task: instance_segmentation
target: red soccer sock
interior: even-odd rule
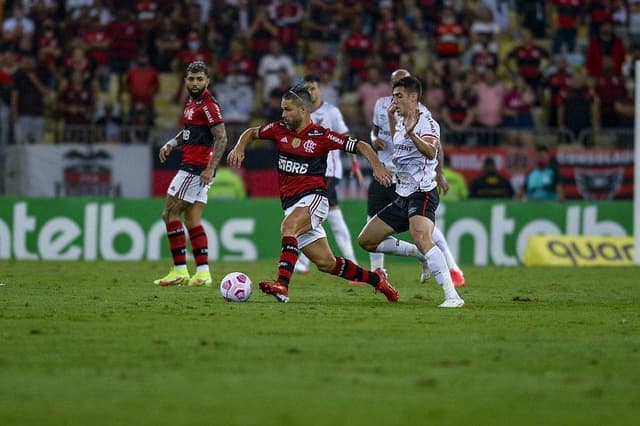
[[[336,257],[336,265],[333,271],[331,272],[332,274],[351,281],[364,282],[371,284],[373,286],[377,285],[380,281],[378,275],[368,270],[362,268],[353,262],[343,257]]]
[[[288,287],[296,263],[299,256],[297,238],[289,236],[282,237],[282,246],[279,260],[278,275],[278,281]]]
[[[189,229],[189,235],[192,248],[192,252],[195,260],[196,265],[204,265],[208,264],[208,241],[207,236],[204,229],[202,225],[195,226],[197,227]]]
[[[167,235],[169,240],[169,244],[175,266],[186,265],[186,239],[182,223],[177,220],[166,223],[166,227]]]

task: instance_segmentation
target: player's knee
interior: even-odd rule
[[[322,258],[317,260],[315,263],[319,271],[327,273],[331,273],[334,270],[336,261],[334,257],[324,257]]]
[[[370,237],[363,233],[361,233],[358,237],[358,243],[360,247],[369,252],[372,252],[376,250],[378,243],[370,238]]]

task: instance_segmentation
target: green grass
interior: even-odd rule
[[[401,302],[393,305],[367,287],[353,287],[338,278],[316,272],[295,278],[290,292],[291,302],[283,305],[257,291],[247,303],[226,303],[216,288],[158,288],[150,282],[167,271],[167,263],[100,263],[0,262],[0,425],[409,425],[636,425],[640,414],[640,269],[598,269],[465,267],[467,286],[460,290],[468,305],[458,310],[438,309],[443,293],[434,283],[419,285],[417,265],[390,263],[388,267],[392,281],[400,291]],[[275,262],[213,264],[215,282],[232,269],[247,272],[256,282],[273,276]]]

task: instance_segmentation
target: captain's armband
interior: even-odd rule
[[[354,154],[358,152],[356,147],[358,142],[358,138],[352,136],[348,136],[344,146],[345,146],[344,151],[351,153],[355,153]]]

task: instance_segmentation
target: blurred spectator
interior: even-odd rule
[[[442,115],[441,120],[450,132],[446,132],[446,138],[447,144],[461,145],[465,144],[466,136],[464,133],[455,133],[468,129],[473,123],[475,119],[475,109],[472,101],[469,97],[465,90],[464,83],[462,80],[455,80],[452,84],[450,91],[447,94],[442,111]]]
[[[121,142],[121,127],[123,123],[123,114],[121,106],[118,101],[112,102],[106,102],[102,101],[96,105],[95,120],[95,124],[102,126],[104,130],[103,141],[107,143],[117,143]]]
[[[603,61],[605,56],[611,56],[613,65],[613,72],[617,75],[621,75],[621,67],[625,59],[625,50],[623,40],[614,34],[612,22],[610,20],[601,23],[598,35],[591,37],[586,53],[586,58],[585,62],[587,70],[590,76],[598,77],[602,75]]]
[[[129,131],[128,138],[125,142],[136,144],[143,144],[148,143],[154,118],[152,112],[143,102],[138,101],[132,104],[129,114],[128,123],[128,127]]]
[[[107,31],[111,34],[112,38],[109,50],[110,66],[110,70],[122,77],[128,70],[132,61],[136,58],[143,46],[143,39],[144,35],[142,27],[135,19],[132,11],[126,8],[121,8],[117,10],[116,19],[107,25]]]
[[[611,57],[605,57],[603,64],[603,71],[602,75],[596,78],[595,85],[595,91],[599,99],[600,111],[600,124],[602,127],[609,128],[617,127],[617,113],[615,109],[615,104],[616,100],[621,99],[625,97],[625,89],[623,77],[614,73],[613,65]]]
[[[42,143],[44,138],[45,114],[46,101],[51,93],[50,87],[53,76],[47,67],[37,64],[36,58],[30,54],[26,54],[21,57],[18,68],[13,77],[14,83],[11,92],[11,119],[14,126],[14,137],[16,144],[37,143]]]
[[[640,0],[629,0],[628,30],[629,37],[632,47],[636,47],[640,46]]]
[[[268,7],[268,13],[271,20],[278,29],[278,40],[282,43],[283,51],[289,55],[297,62],[299,58],[298,43],[300,36],[301,23],[304,16],[304,8],[301,2],[293,0],[273,0]]]
[[[160,18],[159,13],[159,7],[156,1],[152,0],[137,0],[134,6],[136,17],[136,21],[140,24],[144,37],[146,48],[146,43],[152,30],[157,24]]]
[[[157,71],[150,62],[148,55],[144,53],[140,53],[130,69],[127,73],[125,79],[125,84],[129,97],[131,108],[139,104],[143,104],[152,118],[155,114],[155,97],[159,90],[159,79]],[[153,119],[150,121],[153,123]]]
[[[453,169],[451,166],[449,156],[444,156],[444,163],[442,172],[448,183],[449,189],[446,194],[441,194],[441,200],[445,202],[455,201],[459,201],[467,199],[469,194],[465,177],[459,172]]]
[[[210,25],[215,33],[216,37],[215,43],[212,47],[216,50],[213,52],[216,57],[221,57],[228,54],[232,40],[236,38],[245,30],[249,30],[249,23],[247,23],[247,27],[243,29],[240,17],[240,11],[239,6],[241,2],[230,0],[224,0],[219,2],[219,7],[211,7],[209,17]],[[190,30],[198,30],[199,26],[200,9],[199,5],[192,2],[188,9],[188,22],[192,25]]]
[[[536,166],[526,175],[523,190],[519,197],[529,200],[539,201],[552,200],[563,201],[564,197],[557,168],[555,162],[551,157],[549,150],[546,146],[538,146],[536,149]]]
[[[372,126],[372,121],[375,104],[378,98],[391,95],[391,88],[388,82],[383,78],[379,68],[375,66],[372,66],[367,69],[367,79],[363,81],[357,89],[358,97],[361,106],[362,118],[363,123],[370,127]]]
[[[282,97],[286,92],[292,88],[292,78],[286,71],[280,71],[278,75],[279,79],[278,86],[272,89],[268,96],[266,104],[263,111],[266,122],[270,122],[279,121],[282,117],[281,103]]]
[[[232,77],[235,83],[249,84],[252,88],[255,81],[256,66],[252,59],[248,56],[248,53],[243,41],[238,38],[231,40],[228,55],[219,61],[217,79],[227,79]]]
[[[488,156],[484,159],[483,168],[483,174],[472,180],[469,190],[469,198],[514,198],[514,191],[509,179],[503,176],[497,171],[494,157]]]
[[[87,54],[81,42],[76,42],[72,45],[70,54],[64,58],[60,72],[61,75],[64,79],[69,80],[72,74],[77,73],[81,74],[83,79],[88,85],[92,85],[96,83],[96,65]]]
[[[546,12],[546,8],[547,0],[516,0],[516,6],[519,17],[520,16],[522,27],[529,29],[532,33],[534,38],[539,39],[545,38],[547,25],[546,20],[547,13]]]
[[[57,74],[57,66],[62,56],[62,42],[55,24],[53,20],[48,19],[44,21],[36,42],[36,53],[38,62],[44,66],[48,67],[52,74]]]
[[[620,98],[615,101],[614,106],[617,116],[616,120],[618,128],[627,129],[634,129],[635,109],[635,89],[631,84],[626,89],[624,97]],[[625,132],[618,136],[617,147],[632,148],[634,147],[634,132],[629,133]]]
[[[500,32],[498,24],[494,21],[491,9],[483,5],[479,10],[477,17],[473,22],[470,29],[470,48],[473,52],[485,49],[494,54],[498,52],[498,47],[496,39]]]
[[[472,86],[472,92],[475,96],[476,100],[476,124],[486,129],[486,130],[479,140],[479,144],[493,146],[497,144],[497,136],[494,130],[503,123],[503,115],[504,101],[506,93],[506,87],[498,80],[494,70],[488,69],[481,72],[479,81]]]
[[[446,95],[446,91],[442,86],[442,73],[440,69],[436,68],[434,64],[431,64],[426,71],[426,80],[423,89],[422,103],[428,108],[432,115],[436,120],[440,120],[442,117],[442,109],[444,105]]]
[[[341,14],[342,8],[341,2],[321,0],[310,0],[307,7],[307,11],[305,19],[305,24],[308,42],[319,44],[322,46],[327,46],[328,50],[322,54],[325,54],[336,51],[338,46],[341,34],[341,26],[343,23]],[[318,75],[318,72],[308,71],[309,72]]]
[[[251,85],[246,82],[243,76],[239,75],[228,75],[221,83],[215,84],[215,90],[216,98],[219,103],[226,123],[231,124],[240,124],[246,127],[249,123],[254,106],[254,91]]]
[[[254,62],[259,63],[260,59],[269,52],[270,42],[278,36],[278,28],[270,21],[266,6],[262,5],[256,5],[255,16],[248,30],[247,36],[248,35]]]
[[[385,75],[390,75],[395,70],[401,67],[401,59],[404,52],[404,49],[401,42],[398,37],[397,32],[393,31],[387,31],[380,36],[380,46],[378,51],[382,64]]]
[[[381,51],[385,48],[385,44],[389,39],[393,40],[399,46],[400,50],[409,51],[412,49],[414,44],[413,35],[405,20],[394,11],[391,2],[379,2],[379,11],[380,15],[375,27],[376,41],[376,50]],[[394,67],[390,72],[396,69]]]
[[[81,35],[83,41],[89,58],[93,63],[95,67],[95,73],[100,83],[100,87],[107,92],[109,81],[110,72],[109,65],[109,49],[112,42],[112,34],[106,30],[106,26],[102,24],[98,15],[93,18],[92,25],[85,31]]]
[[[568,89],[571,76],[568,66],[567,60],[565,56],[557,56],[555,64],[555,70],[543,79],[543,90],[548,93],[543,98],[547,100],[546,104],[547,120],[548,127],[557,127],[558,123],[558,109],[561,102],[561,93]]]
[[[508,129],[506,142],[510,145],[517,147],[524,147],[532,143],[532,135],[531,131],[535,126],[532,111],[532,107],[535,101],[535,96],[531,88],[521,75],[516,75],[513,80],[512,86],[505,96],[504,115],[504,126]]]
[[[497,72],[499,61],[498,55],[485,46],[478,46],[471,52],[470,64],[472,68],[477,69],[481,68],[484,69],[491,69],[495,72]]]
[[[190,31],[188,34],[182,49],[178,53],[174,59],[172,65],[172,69],[175,70],[185,69],[191,62],[198,61],[202,61],[206,64],[211,64],[213,58],[210,52],[203,43],[202,38],[200,33],[196,31]]]
[[[589,36],[591,37],[598,34],[600,25],[604,22],[612,20],[611,0],[589,0],[586,8],[589,24]]]
[[[506,63],[507,69],[513,73],[517,72],[521,76],[522,76],[533,91],[536,97],[535,99],[536,103],[541,98],[540,85],[544,69],[548,66],[549,56],[547,50],[535,43],[532,34],[527,28],[521,30],[522,40],[507,56]]]
[[[11,45],[14,49],[18,49],[24,51],[31,51],[32,47],[35,28],[34,22],[26,14],[23,7],[17,2],[13,7],[11,16],[5,19],[2,24],[2,37],[4,41]]]
[[[283,52],[282,47],[279,41],[274,39],[270,43],[270,48],[269,53],[263,56],[259,63],[257,74],[262,80],[262,90],[263,88],[262,98],[265,102],[271,90],[279,84],[279,79],[278,74],[282,69],[289,74],[292,79],[296,74],[294,62],[291,57]]]
[[[441,13],[441,18],[435,29],[434,34],[435,41],[434,48],[436,56],[436,60],[443,61],[453,58],[460,58],[466,48],[467,40],[467,33],[464,27],[458,21],[452,8],[445,7]]]
[[[575,50],[578,21],[582,5],[582,0],[552,0],[552,3],[555,8],[555,13],[556,19],[552,45],[552,53],[555,55],[565,53],[573,53]]]
[[[374,54],[374,40],[363,32],[362,18],[356,17],[351,21],[351,25],[349,29],[345,34],[342,43],[342,52],[345,58],[343,71],[345,75],[344,79],[345,83],[344,87],[348,91],[353,90],[356,86],[356,82],[366,68],[367,58]]]
[[[573,74],[570,80],[569,88],[561,93],[561,102],[558,111],[558,127],[570,130],[577,139],[583,130],[591,129],[596,130],[600,128],[599,100],[594,90],[588,86],[587,79],[583,69]]]
[[[15,57],[13,53],[9,50],[7,45],[1,45],[0,48],[0,146],[8,145],[9,141],[11,124],[11,95],[13,84],[13,78]]]
[[[308,47],[308,54],[304,64],[305,73],[308,74],[320,75],[325,73],[332,77],[337,64],[335,56],[335,51],[331,52],[331,54],[327,54],[325,46],[322,42],[314,41],[310,41]]]
[[[85,130],[85,126],[91,123],[95,108],[95,96],[93,90],[87,85],[82,73],[78,71],[71,73],[69,81],[62,89],[58,97],[58,106],[64,126],[62,142],[67,142],[90,143],[95,142],[88,139],[88,135]]]
[[[150,38],[153,40],[152,53],[153,63],[157,70],[161,73],[172,71],[172,59],[177,56],[183,44],[183,40],[178,32],[174,23],[170,17],[164,15],[153,30],[153,34]]]

